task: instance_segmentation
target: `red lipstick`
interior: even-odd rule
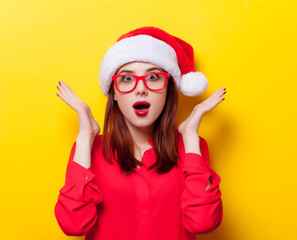
[[[144,101],[138,101],[133,104],[133,106],[134,110],[137,116],[145,116],[147,115],[149,111],[150,105],[148,102]]]

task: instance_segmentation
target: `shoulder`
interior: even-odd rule
[[[103,139],[103,136],[98,134],[98,135],[95,136],[93,144],[93,145],[97,144],[95,145],[100,144],[101,144]]]
[[[96,135],[93,142],[92,151],[100,150],[102,146],[103,136],[101,135]]]

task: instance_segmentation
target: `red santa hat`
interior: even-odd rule
[[[137,61],[148,62],[159,66],[171,75],[175,81],[178,88],[184,95],[193,96],[203,93],[208,88],[208,79],[200,72],[195,72],[194,65],[194,54],[192,46],[186,42],[156,27],[147,26],[133,30],[121,36],[113,46],[106,53],[101,63],[99,73],[99,80],[102,93],[107,96],[112,81],[112,77],[120,67],[127,63]]]

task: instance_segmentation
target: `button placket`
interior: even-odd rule
[[[139,220],[138,224],[138,229],[139,239],[148,240],[152,239],[151,238],[151,225],[150,220],[151,222],[150,211],[150,193],[149,186],[144,177],[140,170],[137,175],[136,182],[135,181],[138,200],[138,205],[137,203],[138,211],[138,220]]]

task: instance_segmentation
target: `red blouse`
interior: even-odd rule
[[[110,164],[103,158],[101,150],[102,136],[98,134],[94,140],[91,156],[91,167],[87,169],[73,161],[76,143],[72,147],[67,168],[65,185],[61,189],[55,208],[55,216],[62,231],[67,235],[79,236],[86,235],[85,240],[195,240],[195,234],[210,232],[219,226],[222,220],[222,210],[221,193],[219,189],[220,177],[209,165],[209,155],[206,141],[200,137],[200,147],[202,155],[191,153],[185,153],[182,136],[178,133],[178,145],[180,157],[178,161],[178,166],[173,168],[167,174],[159,174],[154,170],[148,170],[149,166],[153,164],[156,160],[153,148],[144,152],[142,160],[146,165],[135,169],[131,175],[127,176],[122,173],[118,164]],[[208,179],[212,185],[206,190]],[[152,138],[148,141],[152,146]]]

